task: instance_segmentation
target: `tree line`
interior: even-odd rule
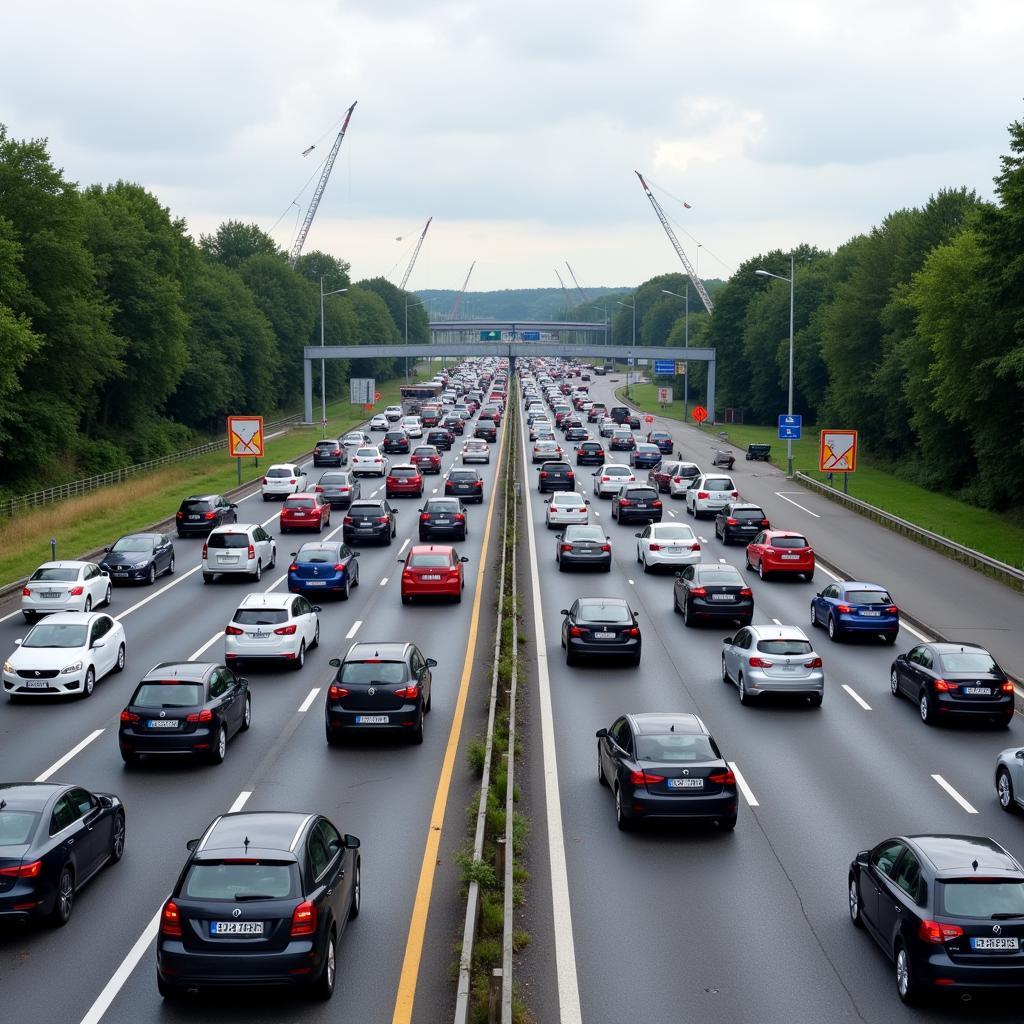
[[[301,402],[304,346],[320,342],[320,279],[325,291],[349,289],[324,301],[324,337],[327,344],[393,344],[404,340],[406,301],[415,298],[382,278],[350,283],[348,262],[317,250],[301,256],[293,269],[272,238],[255,225],[230,220],[195,242],[186,226],[142,186],[126,182],[80,187],[54,165],[45,140],[16,140],[0,124],[0,489],[9,493],[157,457],[222,432],[228,414],[293,412]],[[402,371],[400,359],[327,362],[328,396],[344,396],[350,374],[385,380]],[[408,306],[409,341],[429,341],[428,316],[421,305]],[[319,390],[319,364],[313,369]]]

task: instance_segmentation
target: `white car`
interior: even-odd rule
[[[350,449],[372,444],[373,440],[369,435],[362,431],[357,430],[346,433],[341,440],[341,444],[345,449]]]
[[[389,460],[383,456],[378,447],[364,447],[355,450],[350,459],[350,465],[353,476],[370,475],[385,477],[389,468]]]
[[[26,622],[33,623],[40,615],[64,611],[89,611],[102,605],[109,606],[112,592],[112,581],[92,562],[66,560],[46,562],[35,571],[26,583],[22,591],[21,608]]]
[[[404,414],[400,405],[393,405],[386,407],[384,414],[390,424],[401,420]]]
[[[472,462],[481,462],[489,464],[490,460],[490,447],[487,441],[482,439],[469,439],[463,443],[461,455],[461,460],[464,464]]]
[[[703,474],[692,481],[690,485],[684,493],[684,498],[687,512],[697,518],[715,514],[727,504],[740,498],[740,494],[731,476],[721,474]]]
[[[23,639],[16,640],[16,649],[3,665],[3,689],[12,702],[23,696],[75,696],[88,697],[92,694],[96,681],[112,671],[119,672],[124,669],[126,657],[125,633],[122,625],[106,614],[90,612],[61,612],[53,615],[33,627]]]
[[[421,438],[423,433],[422,423],[419,416],[405,416],[401,421],[401,427],[410,438]]]
[[[546,522],[548,529],[571,524],[587,524],[589,520],[589,501],[577,492],[573,491],[555,491],[549,499],[544,499],[547,505],[546,516]]]
[[[669,482],[669,492],[671,499],[685,497],[685,493],[691,483],[704,472],[697,464],[690,462],[673,463],[673,474]]]
[[[613,496],[623,485],[636,483],[636,477],[629,467],[621,464],[607,462],[593,473],[594,482],[593,487],[594,492],[598,497]]]
[[[296,463],[271,465],[267,470],[261,483],[261,491],[264,502],[275,498],[284,498],[292,494],[307,491],[307,476],[305,470]]]
[[[213,529],[202,546],[201,564],[204,585],[212,583],[217,575],[247,575],[257,581],[261,580],[263,569],[273,569],[276,563],[276,542],[259,524],[238,523]]]
[[[564,459],[564,452],[561,446],[553,439],[539,439],[534,442],[532,453],[532,464],[542,463],[548,461],[558,461]]]
[[[638,539],[637,550],[637,561],[642,564],[644,573],[654,567],[665,566],[674,568],[699,563],[701,559],[701,545],[692,528],[686,524],[678,524],[670,523],[652,523],[634,535]]]
[[[225,658],[228,666],[236,666],[239,661],[271,660],[285,662],[298,671],[304,666],[306,653],[319,645],[320,635],[319,606],[312,605],[304,596],[275,592],[246,594],[225,631]]]
[[[372,431],[387,431],[390,427],[390,422],[388,418],[385,414],[375,414],[369,422],[369,429]]]

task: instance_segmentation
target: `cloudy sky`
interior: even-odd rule
[[[229,218],[255,221],[288,247],[313,189],[306,184],[329,149],[342,113],[356,99],[358,105],[307,244],[349,259],[356,277],[384,274],[398,281],[426,217],[435,217],[410,282],[412,289],[458,287],[472,259],[477,261],[471,288],[551,286],[568,259],[584,286],[633,284],[679,265],[632,171],[639,168],[663,191],[655,193],[680,228],[680,239],[704,276],[723,276],[756,251],[806,242],[832,248],[901,206],[919,204],[940,187],[966,185],[988,196],[1010,122],[1023,114],[1024,3],[1019,0],[589,0],[454,0],[246,0],[105,1],[53,0],[44,4],[5,2],[0,10],[0,119],[16,137],[48,137],[55,162],[80,183],[138,180],[153,191],[197,236]]]

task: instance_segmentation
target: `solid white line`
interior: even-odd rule
[[[379,586],[383,587],[384,586],[388,583],[388,577],[383,577],[380,581]]]
[[[843,690],[863,709],[868,711],[872,710],[871,706],[852,688],[846,684],[842,684]]]
[[[978,812],[963,796],[939,774],[932,774],[931,777],[941,788],[969,814],[977,814]]]
[[[669,510],[669,514],[674,517],[678,516],[677,515],[677,513],[673,510]]]
[[[632,579],[628,579],[629,586],[630,585],[635,585],[634,580]]]
[[[4,622],[11,618],[21,614],[21,610],[19,609],[15,611],[1,617],[0,618],[0,623]]]
[[[737,784],[749,807],[753,808],[759,806],[759,803],[745,780],[735,762],[727,762],[735,776]]]
[[[797,507],[816,518],[822,518],[819,514],[813,512],[802,505],[785,496],[782,492],[775,492],[777,496]],[[793,492],[797,494],[802,492]]]
[[[776,618],[772,618],[772,622],[777,625],[781,625],[782,624],[780,620]]]
[[[81,751],[105,731],[104,729],[97,729],[87,736],[35,779],[35,783],[41,783],[46,781],[77,755]]]
[[[252,794],[252,791],[242,791],[230,807],[228,813],[235,813],[241,810],[245,805]]]
[[[362,624],[362,620],[356,620],[353,624],[348,632],[345,637],[345,639],[352,639],[361,626]]]
[[[398,554],[400,557],[406,548],[411,542],[411,538],[407,538],[403,543],[400,548]]]
[[[314,687],[303,701],[298,709],[298,713],[306,713],[320,691],[320,687]]]

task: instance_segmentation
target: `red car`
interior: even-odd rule
[[[322,493],[297,493],[286,497],[280,513],[280,530],[282,534],[294,529],[314,529],[318,532],[330,524],[331,505],[324,501]]]
[[[423,476],[420,470],[416,465],[408,464],[400,464],[392,467],[386,479],[385,486],[386,497],[389,498],[402,495],[421,497],[424,489]]]
[[[442,459],[436,447],[432,445],[424,445],[415,447],[410,461],[423,473],[440,474],[441,470]]]
[[[765,579],[769,573],[788,573],[803,575],[807,580],[812,577],[815,567],[815,558],[814,553],[807,540],[802,534],[779,530],[762,530],[746,547],[746,564],[748,569],[756,569],[761,579]]]
[[[445,545],[417,545],[412,547],[404,560],[401,584],[401,595],[403,603],[409,604],[414,598],[446,596],[460,603],[465,583],[463,565],[468,559],[458,555],[453,547]]]

